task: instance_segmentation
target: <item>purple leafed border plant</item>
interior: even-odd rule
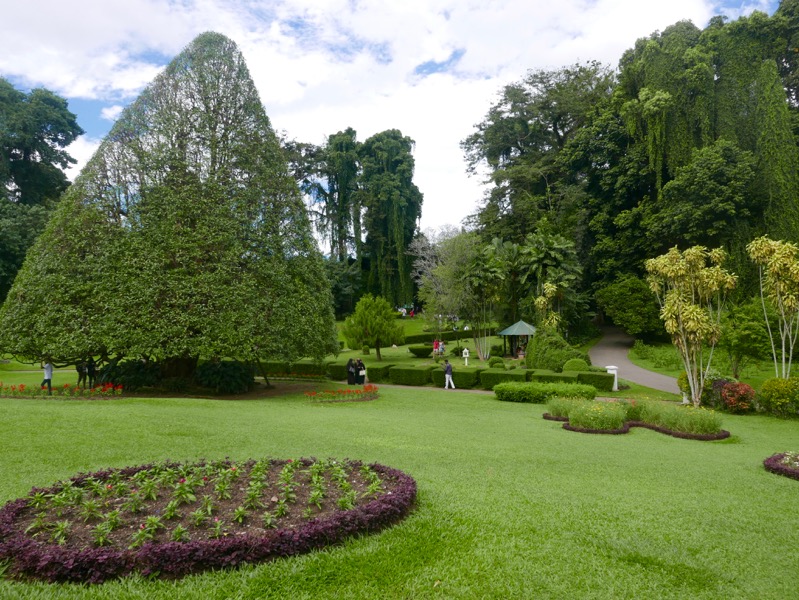
[[[28,505],[28,498],[15,499],[0,508],[0,563],[8,561],[8,574],[17,577],[30,577],[52,582],[72,582],[99,583],[138,572],[145,576],[178,577],[211,569],[235,567],[244,563],[262,562],[303,553],[340,543],[349,537],[368,532],[375,532],[396,523],[408,515],[413,506],[417,489],[415,480],[401,471],[378,464],[370,464],[372,469],[386,479],[394,481],[389,490],[368,502],[346,511],[339,511],[325,519],[313,519],[293,529],[279,529],[261,537],[245,535],[221,539],[183,542],[147,543],[136,549],[89,548],[78,550],[34,540],[15,527],[16,520]],[[104,480],[114,471],[106,471],[78,475],[71,480],[79,484],[89,477]],[[131,475],[152,465],[118,469],[122,475]],[[31,490],[49,493],[55,492],[57,488]]]
[[[780,453],[771,456],[764,460],[763,464],[766,470],[773,473],[794,479],[799,480],[799,469],[786,465],[783,461],[788,453]]]

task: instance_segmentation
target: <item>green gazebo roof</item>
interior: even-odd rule
[[[499,336],[516,336],[527,335],[531,336],[534,335],[536,331],[535,327],[521,320],[496,334]]]

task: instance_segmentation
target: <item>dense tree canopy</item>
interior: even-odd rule
[[[27,94],[17,90],[6,79],[0,78],[0,304],[5,297],[28,249],[46,224],[52,208],[60,195],[69,185],[63,169],[75,162],[64,149],[84,132],[77,124],[75,115],[69,111],[65,100],[45,89],[35,89]]]
[[[60,362],[92,354],[141,357],[158,360],[167,372],[183,375],[191,371],[199,358],[230,357],[248,361],[271,355],[293,360],[305,356],[320,357],[336,349],[330,290],[301,199],[241,54],[229,38],[206,32],[189,45],[124,112],[62,200],[50,224],[31,250],[0,314],[0,348],[28,358],[50,357]]]

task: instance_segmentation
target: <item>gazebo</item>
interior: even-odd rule
[[[515,356],[520,337],[528,338],[530,336],[534,335],[536,331],[535,327],[521,320],[509,327],[497,333],[497,335],[503,337],[503,354],[506,354],[506,341],[509,336],[510,342],[511,354]]]

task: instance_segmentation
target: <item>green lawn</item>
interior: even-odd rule
[[[799,513],[796,509],[799,482],[768,474],[761,461],[773,453],[798,448],[797,423],[760,416],[725,416],[724,426],[734,434],[730,441],[709,443],[680,440],[639,428],[624,436],[592,436],[568,432],[541,417],[546,407],[497,402],[491,394],[385,387],[375,403],[312,405],[300,394],[255,401],[184,399],[117,399],[105,401],[0,400],[0,501],[9,500],[78,472],[166,459],[334,456],[382,462],[415,476],[419,486],[418,507],[408,519],[392,529],[321,552],[239,570],[203,574],[176,581],[145,581],[138,578],[92,587],[0,582],[0,598],[337,598],[790,598],[799,590]]]

